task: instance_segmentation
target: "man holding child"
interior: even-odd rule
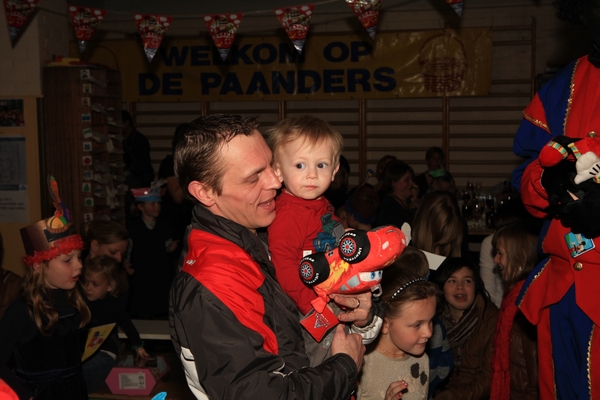
[[[300,315],[295,305],[277,283],[267,247],[256,231],[271,224],[275,218],[275,195],[281,184],[271,167],[272,154],[261,134],[254,119],[230,115],[208,115],[193,121],[188,130],[179,136],[175,149],[175,172],[184,191],[196,203],[184,246],[179,272],[171,291],[170,322],[172,339],[186,371],[189,386],[197,397],[203,399],[285,398],[310,399],[320,398],[348,399],[355,389],[358,373],[363,362],[364,347],[358,334],[347,334],[338,326],[331,345],[331,357],[313,368],[305,350],[305,340],[299,321]],[[339,316],[340,321],[364,325],[369,319],[371,305],[370,294],[362,294],[348,298],[335,296],[336,303],[349,311]]]

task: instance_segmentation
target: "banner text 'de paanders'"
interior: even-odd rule
[[[431,31],[392,33],[379,33],[375,42],[352,35],[309,36],[302,55],[298,54],[289,40],[277,37],[238,37],[232,47],[226,60],[222,60],[215,46],[207,38],[165,40],[152,63],[148,63],[140,44],[132,39],[91,43],[86,60],[115,67],[116,59],[122,75],[123,101],[209,101],[228,100],[243,101],[262,100],[380,98],[479,95],[487,95],[491,82],[491,32],[486,29],[464,29],[458,34],[452,31]]]

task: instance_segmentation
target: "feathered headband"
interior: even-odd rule
[[[84,245],[83,241],[79,235],[73,233],[71,229],[73,225],[70,212],[60,198],[58,185],[53,175],[48,178],[48,185],[55,209],[53,216],[21,229],[20,232],[27,256],[23,257],[23,262],[28,266],[50,260],[62,254],[67,254],[74,250],[78,250],[83,249]]]

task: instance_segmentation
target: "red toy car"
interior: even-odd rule
[[[341,238],[338,247],[326,253],[317,253],[304,257],[300,263],[300,275],[305,284],[312,286],[318,297],[311,302],[316,312],[322,313],[329,299],[328,295],[336,293],[343,294],[359,293],[371,289],[376,296],[380,294],[380,283],[382,276],[382,269],[392,264],[402,252],[408,243],[404,234],[400,229],[394,226],[384,226],[369,231],[355,230],[346,232]]]

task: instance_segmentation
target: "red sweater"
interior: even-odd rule
[[[315,292],[301,281],[299,273],[299,262],[305,256],[317,252],[329,251],[335,246],[345,231],[339,220],[334,214],[334,207],[322,196],[314,200],[307,200],[291,195],[285,190],[276,198],[276,220],[268,227],[268,243],[278,282],[283,289],[292,299],[303,314],[308,313],[312,308],[311,301],[316,298]]]

